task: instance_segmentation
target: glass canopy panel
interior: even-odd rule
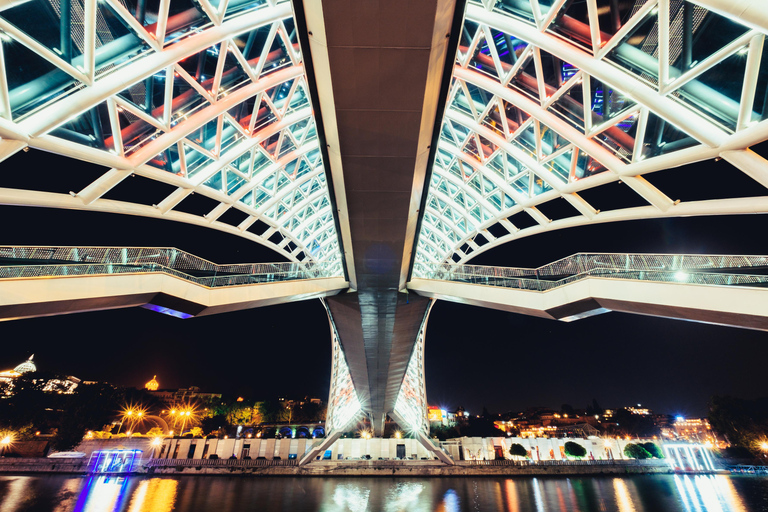
[[[634,26],[608,54],[605,60],[634,75],[655,88],[658,84],[659,69],[658,56],[658,9],[653,9],[641,19]]]
[[[221,26],[214,37],[207,37],[204,31],[215,26],[202,4],[194,0],[102,0],[96,4],[94,48],[85,48],[89,24],[85,22],[83,0],[30,0],[9,5],[0,11],[2,22],[15,28],[1,34],[10,119],[54,126],[37,135],[49,136],[125,159],[126,167],[152,167],[166,172],[151,174],[152,179],[204,195],[216,202],[228,195],[244,213],[278,231],[281,243],[274,242],[289,257],[330,263],[335,272],[342,272],[339,243],[305,75],[299,67],[302,59],[293,15],[231,35]],[[212,16],[228,18],[263,8],[286,13],[263,0],[214,0],[206,5]],[[206,47],[189,42],[184,58],[175,62],[155,54],[174,55],[172,46],[194,34],[201,41],[219,41]],[[76,105],[83,104],[82,111],[58,120],[59,103],[73,93],[80,93]],[[98,88],[103,80],[115,80],[115,75],[125,79],[118,88],[110,81],[112,96],[104,97]],[[148,44],[165,26],[165,45]],[[98,101],[88,104],[91,81]],[[95,66],[87,67],[85,55],[93,55]],[[260,85],[263,76],[269,75],[270,88]],[[157,12],[169,7],[167,19]],[[166,201],[172,210],[180,202]],[[242,102],[232,102],[235,92]]]
[[[190,35],[205,29],[213,25],[212,21],[205,13],[200,4],[191,0],[174,0],[170,6],[165,39],[165,45],[173,44],[178,42]]]
[[[503,13],[533,24],[535,21],[531,5],[529,0],[499,0],[495,2],[495,9]]]
[[[535,207],[554,198],[610,182],[636,168],[641,173],[665,164],[638,162],[707,143],[710,148],[742,129],[749,138],[756,123],[768,118],[768,48],[753,19],[750,25],[708,11],[693,1],[619,0],[468,0],[447,110],[441,126],[423,222],[430,229],[421,230],[414,265],[464,260],[471,253],[464,244],[496,223],[517,213],[521,207]],[[579,208],[578,222],[593,221],[588,209]],[[596,175],[610,172],[614,175],[572,186],[567,186]],[[553,230],[544,223],[536,222],[535,229]],[[527,43],[522,37],[541,43],[541,48]],[[690,150],[679,158],[696,158]],[[578,62],[582,70],[561,58]],[[659,6],[670,11],[660,17]],[[670,24],[660,28],[660,20]]]

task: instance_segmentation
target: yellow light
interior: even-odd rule
[[[143,412],[141,411],[140,411],[137,413],[138,417],[142,417],[143,416]]]
[[[760,444],[760,446],[762,450],[768,450],[768,443],[764,442]]]
[[[10,445],[13,440],[13,438],[11,434],[8,434],[0,440],[0,444],[1,444],[4,446]]]
[[[162,445],[162,438],[158,437],[157,437],[153,439],[152,444],[153,446],[157,447]]]

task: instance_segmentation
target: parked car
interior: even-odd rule
[[[216,454],[210,454],[208,458],[210,460],[215,460],[219,459],[219,456]]]

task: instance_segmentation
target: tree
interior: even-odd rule
[[[643,446],[634,443],[630,443],[626,445],[624,451],[624,455],[630,458],[642,460],[652,458],[652,455]]]
[[[441,425],[437,425],[430,428],[430,437],[436,438],[444,442],[446,439],[459,437],[459,433],[455,427],[450,427]]]
[[[162,428],[158,427],[154,427],[147,431],[146,436],[149,437],[155,438],[156,437],[163,437],[165,433],[164,432]]]
[[[225,415],[215,415],[217,416],[203,418],[201,423],[204,431],[210,433],[214,431],[218,430],[222,428],[227,428],[230,426]]]
[[[585,448],[579,444],[572,441],[567,441],[564,446],[565,454],[570,457],[582,458],[582,457],[586,456],[587,452]]]
[[[646,442],[639,444],[654,458],[659,459],[663,459],[664,457],[662,450],[660,449],[658,445],[652,442]]]
[[[283,408],[279,403],[272,401],[263,401],[255,403],[255,408],[261,419],[261,423],[274,423],[280,421],[281,413],[283,412]]]
[[[751,400],[740,399],[728,396],[713,396],[710,400],[709,422],[713,430],[727,437],[732,446],[739,446],[749,449],[754,454],[759,453],[761,443],[765,440],[765,435],[768,430],[768,397]]]
[[[116,390],[106,384],[80,385],[73,395],[55,395],[67,397],[63,408],[64,412],[58,423],[56,435],[53,440],[53,446],[56,450],[63,451],[73,450],[83,439],[87,430],[101,429],[106,424],[110,422],[112,412],[116,407]]]
[[[524,446],[518,443],[515,443],[510,446],[509,451],[510,455],[514,457],[527,457],[527,451]]]

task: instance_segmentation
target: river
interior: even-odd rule
[[[172,511],[189,512],[281,511],[364,512],[432,511],[439,512],[479,511],[534,512],[754,512],[768,510],[768,477],[750,476],[681,476],[665,475],[618,477],[474,478],[363,478],[180,476],[90,477],[52,475],[0,476],[0,512],[168,512]]]

